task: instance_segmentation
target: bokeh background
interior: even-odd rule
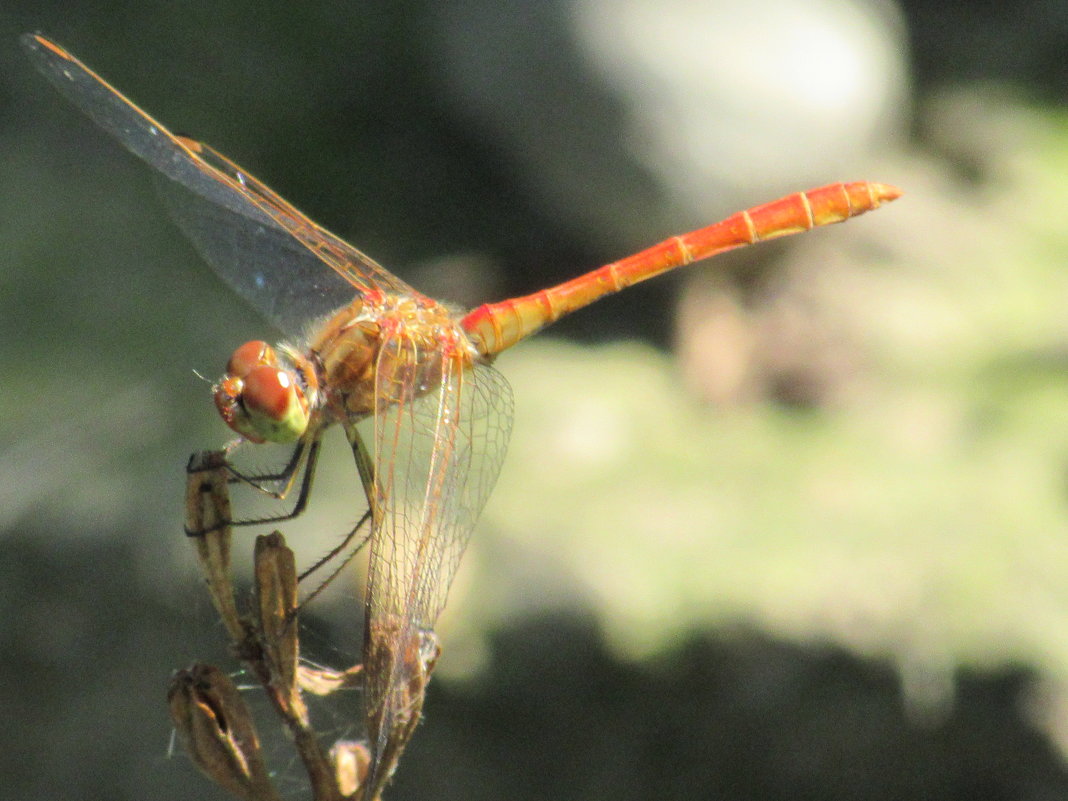
[[[707,0],[583,0],[280,4],[253,2],[11,2],[0,8],[0,593],[0,798],[223,798],[171,745],[164,695],[170,671],[199,659],[232,666],[180,529],[185,457],[228,439],[198,374],[215,377],[235,343],[278,334],[225,290],[168,221],[147,169],[71,108],[22,58],[16,35],[37,29],[54,37],[173,129],[209,142],[423,291],[466,305],[534,290],[746,206],[830,181],[866,178],[902,185],[905,198],[861,220],[717,259],[606,300],[498,360],[517,395],[513,446],[440,623],[445,650],[419,729],[389,799],[866,798],[1048,799],[1068,795],[1068,269],[1068,60],[1068,5],[1034,0],[954,6],[925,0]],[[341,438],[331,444],[308,518],[284,530],[307,562],[324,552],[359,514],[356,476]],[[308,611],[308,654],[339,667],[358,660],[357,571]],[[326,737],[358,735],[356,715],[339,702],[316,710]],[[299,772],[280,752],[276,770],[286,797],[303,797]]]

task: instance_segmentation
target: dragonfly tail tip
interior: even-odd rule
[[[897,199],[903,194],[902,190],[895,186],[887,184],[877,183],[872,183],[871,186],[873,194],[878,203],[890,202]]]

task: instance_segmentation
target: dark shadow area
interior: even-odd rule
[[[1027,668],[958,673],[953,706],[939,719],[921,725],[906,714],[896,674],[886,663],[860,659],[838,648],[787,644],[753,631],[700,634],[646,665],[625,664],[611,658],[594,623],[574,618],[549,618],[529,622],[494,636],[491,670],[475,687],[462,688],[440,683],[431,690],[426,719],[397,778],[392,798],[422,798],[431,787],[435,798],[492,799],[709,799],[1032,799],[1062,797],[1068,792],[1068,773],[1050,743],[1023,715],[1024,701],[1033,677]]]
[[[1017,0],[1010,3],[985,1],[956,6],[929,0],[901,0],[918,87],[922,91],[941,86],[988,81],[1007,83],[1023,88],[1035,97],[1062,103],[1068,90],[1068,62],[1063,58],[1065,38],[1068,34],[1068,5],[1037,0]]]
[[[5,612],[0,632],[0,704],[8,721],[0,735],[0,797],[6,799],[211,799],[228,797],[198,776],[181,753],[170,759],[171,727],[165,699],[170,673],[196,659],[219,662],[226,670],[235,666],[226,657],[222,639],[201,590],[193,586],[182,604],[166,603],[157,589],[138,584],[136,558],[140,550],[88,531],[80,539],[50,537],[50,532],[31,527],[5,536],[0,553],[0,594]]]
[[[887,663],[860,659],[840,649],[784,643],[752,630],[699,634],[645,664],[622,663],[609,652],[595,623],[578,615],[531,620],[491,636],[491,659],[484,674],[467,685],[439,680],[432,684],[424,721],[403,762],[387,799],[695,799],[1040,799],[1068,797],[1068,774],[1050,742],[1024,715],[1034,673],[1024,667],[956,675],[956,695],[942,716],[920,723],[906,713],[896,674]],[[44,531],[6,540],[0,564],[7,622],[2,631],[0,699],[9,722],[0,738],[0,766],[4,798],[224,798],[181,755],[168,759],[170,728],[164,700],[170,671],[199,659],[235,669],[201,588],[194,586],[170,603],[136,581],[133,549],[90,538],[52,548]],[[285,797],[303,798],[296,766],[279,764]],[[351,735],[357,721],[341,720],[336,706],[329,711],[335,735]]]

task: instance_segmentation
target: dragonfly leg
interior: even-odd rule
[[[355,460],[363,489],[368,502],[368,509],[353,528],[340,543],[298,576],[298,581],[302,581],[330,562],[349,547],[352,542],[365,527],[370,526],[370,530],[363,531],[362,537],[354,548],[318,587],[302,601],[302,607],[318,595],[335,579],[370,540],[373,530],[373,503],[374,469],[371,457],[363,440],[354,425],[346,427],[346,434],[352,446]]]
[[[344,537],[343,541],[298,575],[298,582],[302,581],[333,560],[348,547],[370,520],[371,514],[369,509],[364,514],[353,529]],[[319,595],[350,563],[363,548],[370,539],[370,531],[365,531],[356,545],[315,589],[302,600],[300,606],[292,612],[294,614]]]
[[[298,581],[303,581],[330,562],[349,546],[363,527],[370,521],[370,509],[362,515],[360,519],[339,544],[298,575]],[[345,559],[341,567],[345,566],[360,551],[370,538],[370,532],[364,532],[361,538],[352,552]],[[335,571],[326,582],[332,580],[337,571]]]
[[[285,498],[293,487],[295,480],[306,457],[310,458],[311,451],[318,447],[321,438],[317,437],[312,440],[301,440],[296,444],[288,461],[281,469],[274,472],[250,474],[243,473],[236,468],[227,460],[226,465],[230,476],[230,483],[241,483],[250,486],[266,495],[280,500]],[[281,489],[271,489],[267,485],[283,482]]]
[[[292,510],[284,513],[256,518],[236,520],[220,520],[206,530],[191,530],[187,525],[185,533],[189,536],[199,536],[225,526],[247,526],[268,524],[290,520],[300,515],[307,506],[318,458],[321,440],[318,436],[309,442],[299,443],[288,463],[279,473],[254,476],[247,476],[234,468],[220,452],[200,452],[192,454],[186,469],[189,475],[204,473],[222,466],[229,475],[227,483],[243,483],[280,500],[286,498],[296,481],[298,475],[303,474],[297,498]],[[258,482],[284,479],[286,484],[279,492],[271,491]],[[204,481],[203,492],[212,491],[211,482]]]
[[[346,430],[346,435],[350,443],[365,496],[368,502],[368,508],[375,520],[380,516],[375,511],[375,495],[374,491],[375,477],[375,471],[373,459],[355,425],[347,425]]]

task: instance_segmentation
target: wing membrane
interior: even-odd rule
[[[511,391],[503,377],[490,366],[466,367],[461,359],[443,358],[441,382],[435,391],[417,395],[417,388],[404,386],[400,399],[375,415],[375,502],[379,511],[371,557],[368,597],[372,616],[387,615],[411,621],[413,627],[431,629],[444,606],[449,587],[476,520],[499,473],[510,430]],[[398,383],[383,369],[378,377],[380,399],[397,398]],[[399,343],[396,338],[382,345],[384,350]]]
[[[359,292],[375,289],[412,294],[417,293],[374,261],[318,225],[240,167],[206,145],[170,132],[68,52],[39,35],[24,35],[21,41],[34,64],[72,103],[137,156],[184,189],[185,200],[195,198],[200,208],[185,210],[171,198],[170,206],[184,232],[192,239],[198,250],[238,293],[290,333],[301,333],[292,313],[283,312],[273,296],[291,294],[289,283],[319,294],[321,301],[307,303],[313,310],[311,318],[335,309]],[[238,251],[248,245],[254,253],[242,257]],[[227,224],[236,230],[230,235],[223,231]],[[209,213],[206,203],[218,207]],[[283,246],[287,236],[294,241]]]
[[[431,392],[394,365],[417,364],[420,356],[412,342],[398,336],[384,342],[379,360],[376,397],[383,403],[374,418],[374,526],[366,591],[368,639],[363,652],[377,655],[373,665],[365,663],[365,687],[371,738],[377,754],[382,754],[397,724],[406,719],[412,681],[420,674],[417,659],[425,634],[432,631],[477,518],[498,476],[510,431],[512,401],[509,385],[492,367],[481,365],[472,368],[464,353],[445,353],[440,364],[440,380]]]
[[[391,273],[371,258],[313,221],[256,178],[225,156],[204,143],[178,136],[177,142],[195,156],[199,164],[225,178],[251,202],[270,216],[276,224],[302,244],[320,260],[331,267],[351,285],[361,291],[379,289],[398,294],[419,295],[417,291]]]
[[[320,260],[289,233],[241,214],[235,214],[177,182],[160,179],[157,183],[158,192],[172,218],[190,241],[199,255],[245,300],[288,335],[301,341],[306,336],[308,324],[351,302],[356,292],[353,286],[331,270],[324,269]]]

